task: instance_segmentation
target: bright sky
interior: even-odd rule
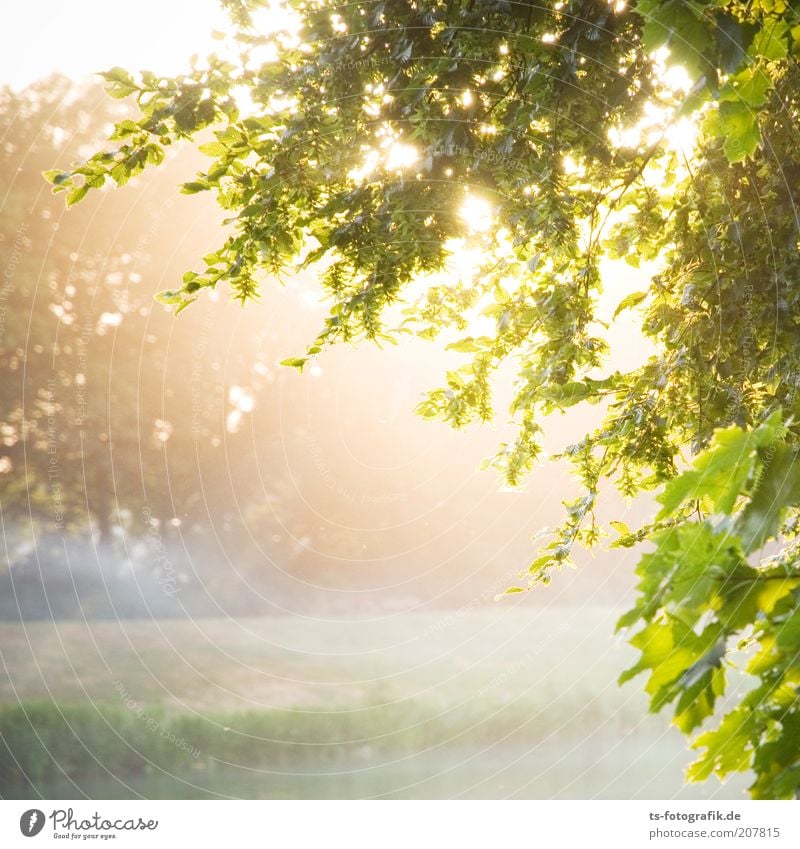
[[[171,75],[186,68],[188,58],[195,52],[202,56],[219,46],[210,37],[211,29],[224,29],[226,19],[215,0],[31,0],[16,2],[4,1],[0,7],[0,84],[8,84],[17,89],[54,70],[79,79],[119,64],[131,70],[147,69]]]

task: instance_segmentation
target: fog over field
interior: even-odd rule
[[[44,795],[209,797],[572,798],[739,798],[747,779],[682,787],[681,773],[693,757],[678,733],[645,713],[642,695],[634,685],[618,689],[613,678],[634,653],[612,636],[614,609],[589,604],[532,610],[514,603],[505,608],[328,620],[307,617],[227,620],[32,623],[21,630],[0,625],[7,680],[0,685],[0,723],[18,730],[0,764],[6,795],[29,793],[10,754],[23,764],[36,790]],[[27,705],[27,718],[12,707],[18,699]]]

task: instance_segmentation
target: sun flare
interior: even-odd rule
[[[484,199],[468,193],[460,208],[459,213],[460,218],[467,226],[471,233],[486,233],[491,227],[494,221],[494,211],[492,206]]]

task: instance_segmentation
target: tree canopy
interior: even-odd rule
[[[322,0],[224,0],[233,26],[220,36],[220,51],[174,79],[115,68],[105,74],[111,96],[135,100],[140,116],[118,122],[107,147],[82,162],[46,174],[70,206],[108,182],[122,185],[149,165],[160,165],[168,145],[191,138],[212,161],[182,191],[214,193],[226,213],[227,236],[182,283],[156,296],[177,312],[220,283],[245,303],[299,267],[316,268],[330,304],[329,315],[308,348],[285,362],[299,368],[335,342],[396,342],[405,334],[443,338],[465,358],[419,405],[420,414],[459,426],[493,419],[496,376],[510,367],[516,374],[510,412],[517,434],[488,461],[511,486],[521,486],[540,456],[546,416],[586,402],[598,403],[598,424],[566,450],[582,489],[529,567],[529,584],[549,581],[553,570],[570,563],[575,543],[591,546],[605,534],[594,514],[603,480],[627,496],[655,491],[662,508],[645,528],[612,523],[618,547],[651,542],[640,563],[639,602],[622,620],[642,658],[624,677],[645,671],[654,711],[673,704],[676,723],[703,749],[690,777],[753,769],[755,797],[794,797],[800,787],[800,576],[797,546],[800,488],[798,404],[800,305],[797,204],[800,12],[785,0],[640,0],[636,3],[572,0],[537,4],[504,0],[396,0],[343,4]],[[631,309],[654,353],[622,370],[607,368],[612,322]],[[713,718],[729,666],[744,666],[754,687],[736,693],[715,729]],[[644,266],[641,292],[616,292],[613,260]]]

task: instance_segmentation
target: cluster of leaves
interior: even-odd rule
[[[548,581],[552,569],[570,561],[575,542],[590,545],[601,536],[594,510],[602,480],[612,480],[626,497],[674,482],[685,451],[703,451],[718,429],[735,425],[754,433],[778,408],[797,421],[798,347],[798,149],[793,128],[799,114],[800,16],[783,0],[641,0],[631,7],[594,0],[545,3],[457,0],[387,0],[339,5],[329,0],[290,0],[283,31],[260,32],[271,4],[263,0],[225,0],[234,22],[229,54],[175,79],[108,73],[111,94],[137,98],[143,117],[117,125],[118,146],[49,178],[74,201],[109,178],[121,183],[147,163],[157,164],[165,145],[207,129],[200,149],[214,160],[184,192],[212,191],[230,215],[228,240],[161,300],[179,308],[222,281],[243,301],[258,295],[259,278],[313,265],[332,304],[324,326],[303,355],[286,362],[298,368],[336,341],[395,340],[400,333],[457,334],[450,347],[466,358],[420,405],[420,413],[460,426],[494,417],[493,387],[498,369],[511,362],[517,374],[510,412],[517,434],[490,462],[512,487],[520,485],[539,457],[543,419],[584,402],[602,402],[600,424],[564,452],[582,484],[582,494],[567,506],[567,519],[532,562],[530,582]],[[635,309],[656,352],[642,366],[606,373],[607,323],[602,320],[603,259],[611,257],[635,264],[656,259],[661,267],[644,291],[621,297],[616,313]],[[620,545],[685,532],[675,508],[633,533],[623,528]],[[713,659],[720,650],[709,635],[691,651]],[[694,124],[699,135],[694,147],[669,140]],[[235,94],[246,90],[253,107],[240,115]],[[789,451],[800,435],[791,423],[782,437]],[[677,65],[688,75],[684,86],[668,83]],[[476,204],[492,212],[489,223],[474,221]],[[698,530],[708,557],[717,537]],[[709,670],[689,674],[693,687]]]
[[[637,569],[640,577],[638,603],[620,619],[619,627],[640,626],[630,642],[642,653],[638,662],[621,677],[622,682],[644,671],[649,675],[645,688],[654,712],[674,703],[674,722],[689,735],[714,713],[715,705],[726,691],[726,668],[742,664],[755,681],[715,728],[701,733],[692,744],[703,751],[687,775],[701,781],[713,773],[722,778],[734,771],[754,770],[757,778],[750,791],[758,798],[793,798],[800,783],[800,699],[800,569],[797,562],[797,513],[791,509],[800,501],[800,462],[797,449],[789,443],[779,412],[757,427],[747,430],[736,425],[716,431],[708,448],[697,456],[691,468],[671,480],[660,496],[660,517],[677,519],[676,525],[651,536],[656,550],[643,556]],[[763,548],[779,537],[788,543],[780,554],[763,555]]]

